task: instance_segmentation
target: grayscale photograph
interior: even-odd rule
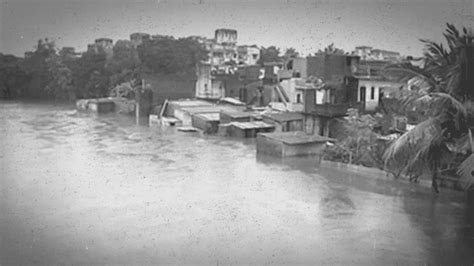
[[[474,265],[474,1],[468,0],[60,0],[0,0],[0,265],[394,265]]]

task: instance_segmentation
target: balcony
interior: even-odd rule
[[[349,104],[347,103],[341,103],[335,104],[327,103],[325,104],[315,104],[313,108],[312,113],[319,116],[330,117],[336,117],[345,116],[347,113],[347,109],[349,108]]]

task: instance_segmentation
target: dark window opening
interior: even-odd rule
[[[371,87],[371,98],[372,100],[375,99],[375,87]]]
[[[359,88],[361,89],[360,90],[359,95],[360,101],[365,101],[365,94],[366,88],[367,87],[363,86]]]
[[[296,101],[297,103],[301,103],[301,95],[299,94],[297,94],[297,100]]]

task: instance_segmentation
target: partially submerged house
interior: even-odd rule
[[[252,119],[253,121],[254,113],[251,112],[237,111],[230,112],[228,111],[222,111],[220,114],[220,123],[225,124],[233,122],[250,122]]]
[[[321,156],[323,150],[327,141],[331,141],[332,139],[316,135],[309,135],[300,131],[294,132],[285,132],[263,133],[258,134],[256,142],[257,146],[257,154],[264,154],[281,157],[300,156]]]
[[[232,122],[224,126],[226,131],[225,136],[240,138],[255,138],[258,133],[267,132],[274,132],[275,126],[271,124],[260,121],[253,121],[251,122]]]
[[[276,113],[270,113],[262,115],[263,121],[264,122],[275,125],[275,132],[301,131],[305,128],[303,127],[304,123],[304,116],[302,113],[292,112],[278,112]]]
[[[221,111],[233,112],[242,110],[246,107],[241,106],[237,106],[226,104],[215,104],[208,102],[200,100],[179,100],[175,101],[167,101],[163,106],[161,113],[161,117],[172,117],[176,118],[180,120],[183,126],[192,126],[192,119],[194,115],[207,114],[214,114],[213,118],[214,117],[218,118]]]
[[[200,114],[193,115],[191,119],[192,119],[192,126],[201,130],[205,134],[216,134],[218,131],[220,121],[219,114],[220,113],[198,113]]]

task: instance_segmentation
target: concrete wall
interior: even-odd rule
[[[348,75],[350,72],[350,68],[347,64],[349,59],[347,56],[343,55],[325,55],[325,72],[324,79],[327,81],[331,81],[337,83],[343,83],[344,76]]]
[[[306,77],[315,76],[322,79],[327,80],[326,78],[325,69],[325,57],[323,56],[313,56],[311,57],[307,57],[307,70]]]
[[[307,79],[307,58],[298,57],[293,59],[293,67],[294,73],[299,73],[301,78]]]
[[[219,121],[209,120],[199,115],[193,115],[192,118],[192,126],[200,129],[206,134],[216,134],[218,130],[219,126]]]
[[[275,141],[275,140],[259,135],[257,135],[256,142],[256,148],[257,154],[265,154],[274,156],[283,157],[283,143]]]
[[[304,156],[320,156],[323,148],[325,147],[323,142],[312,143],[308,143],[291,145],[257,134],[256,145],[257,154],[264,154],[281,157]]]
[[[366,102],[365,103],[365,110],[368,111],[375,111],[379,104],[379,98],[380,88],[387,84],[384,82],[369,80],[364,80],[360,79],[358,85],[358,101]],[[366,87],[365,99],[361,99],[360,96],[360,92],[362,87]],[[373,96],[372,93],[372,89],[373,91]]]
[[[304,132],[308,134],[314,134],[314,127],[315,125],[314,116],[309,114],[305,114],[304,117]]]
[[[275,128],[263,128],[243,129],[235,126],[231,124],[229,127],[228,132],[229,136],[233,137],[244,138],[254,138],[256,137],[258,133],[273,132]]]
[[[287,131],[303,131],[303,121],[301,120],[294,120],[296,121],[291,121],[287,122]]]
[[[224,112],[221,112],[220,115],[220,122],[224,124],[226,123],[235,122],[250,122],[250,114],[246,117],[233,117],[230,115]]]
[[[283,144],[283,155],[284,157],[297,156],[316,156],[321,155],[321,153],[324,147],[324,143],[318,142],[316,143],[309,143],[293,145]]]
[[[192,118],[191,114],[187,112],[180,109],[176,109],[175,111],[174,109],[174,114],[173,116],[178,119],[182,121],[182,125],[185,126],[191,126],[192,124]]]
[[[275,127],[275,132],[280,132],[299,131],[303,131],[304,127],[304,125],[303,120],[282,121],[276,121],[267,117],[263,117],[263,122],[270,124],[273,124]]]
[[[204,98],[208,96],[213,94],[213,91],[211,91],[212,86],[211,75],[211,65],[203,64],[199,64],[196,71],[197,75],[197,78],[195,88],[195,97],[200,98]]]

